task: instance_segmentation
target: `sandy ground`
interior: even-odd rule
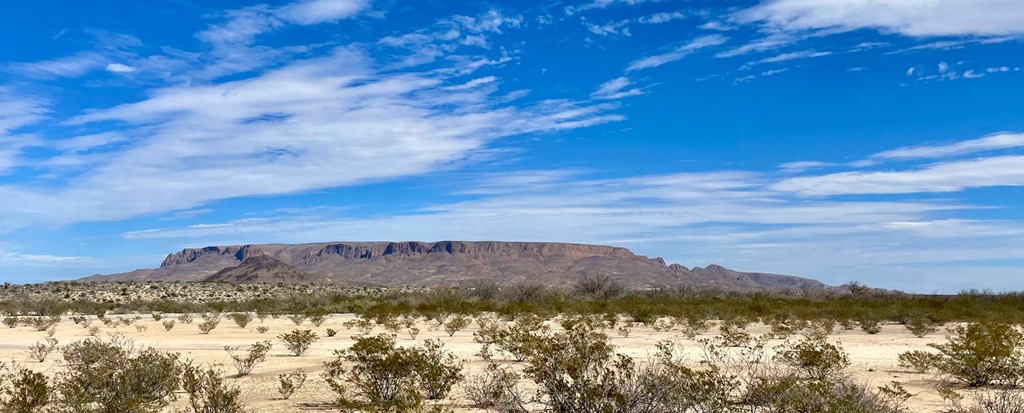
[[[236,373],[223,346],[240,346],[243,350],[256,341],[270,340],[276,343],[267,361],[257,366],[251,375],[243,378],[229,378],[228,382],[239,386],[252,412],[332,411],[328,404],[334,396],[320,376],[323,361],[331,359],[333,350],[346,348],[353,343],[351,336],[358,334],[355,329],[349,330],[341,325],[352,315],[336,315],[317,328],[307,321],[299,328],[315,330],[322,338],[302,357],[293,357],[275,337],[298,328],[284,317],[263,321],[256,320],[243,330],[227,317],[207,336],[198,331],[199,316],[192,324],[179,323],[169,332],[147,314],[142,319],[132,326],[102,327],[100,338],[117,331],[139,345],[152,346],[160,350],[180,353],[185,358],[210,365],[218,365],[228,374]],[[912,412],[938,412],[943,404],[934,388],[933,376],[906,372],[897,367],[897,357],[901,352],[927,348],[926,343],[945,341],[941,332],[922,338],[913,337],[903,326],[888,325],[878,335],[868,335],[859,331],[845,331],[830,338],[840,341],[850,357],[851,365],[848,371],[858,380],[874,387],[884,385],[894,380],[902,383],[914,396],[909,403]],[[11,361],[38,371],[52,372],[61,360],[59,354],[54,352],[43,364],[29,359],[28,346],[45,338],[46,334],[29,327],[7,328],[0,326],[0,361]],[[609,330],[611,340],[618,352],[637,357],[649,356],[658,341],[670,339],[678,343],[694,362],[699,361],[699,348],[693,340],[686,339],[677,329],[667,332],[657,332],[647,327],[637,327],[626,339]],[[414,341],[404,331],[397,336],[399,345],[414,345],[428,338],[442,338],[447,348],[467,362],[467,377],[487,364],[475,355],[481,347],[472,340],[476,323],[449,338],[445,331],[432,329],[435,325],[420,323],[421,332]],[[305,386],[288,400],[282,400],[277,391],[277,375],[300,368],[305,369],[309,378]],[[88,337],[88,332],[65,318],[58,326],[54,337],[64,344]],[[460,405],[459,389],[452,392],[457,412],[478,411]],[[766,331],[765,326],[753,325],[747,332],[758,334]],[[328,338],[324,332],[329,328],[339,330],[337,336]],[[259,334],[255,329],[261,325],[270,328],[267,333]],[[384,332],[383,327],[377,327],[372,334]],[[783,342],[777,340],[769,343],[769,347]],[[139,331],[136,325],[145,326],[145,331]],[[175,319],[176,315],[165,315],[166,319]],[[706,337],[716,333],[712,330]]]

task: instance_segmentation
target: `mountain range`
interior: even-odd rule
[[[688,287],[746,291],[762,289],[821,290],[831,288],[812,279],[784,275],[735,271],[716,265],[691,268],[636,254],[625,248],[599,245],[537,242],[463,241],[413,242],[340,242],[297,244],[261,244],[189,248],[168,255],[159,267],[109,275],[95,275],[80,280],[90,282],[115,281],[213,281],[243,283],[340,283],[365,286],[403,286],[436,287],[466,286],[481,282],[503,284],[530,282],[564,288],[587,276],[609,276],[628,288]]]

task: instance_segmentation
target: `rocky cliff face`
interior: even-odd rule
[[[685,286],[748,290],[763,288],[822,289],[828,287],[816,281],[792,276],[732,271],[716,265],[691,270],[677,264],[667,265],[663,259],[637,255],[625,248],[586,244],[482,241],[478,242],[443,241],[437,242],[343,242],[308,244],[270,244],[190,248],[168,255],[159,268],[112,275],[88,277],[86,281],[147,280],[216,280],[236,282],[334,282],[361,285],[399,286],[406,285],[433,287],[466,285],[473,282],[494,282],[498,283],[537,282],[552,286],[568,286],[585,275],[608,275],[633,288]]]

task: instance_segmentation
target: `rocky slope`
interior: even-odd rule
[[[236,282],[330,282],[377,286],[465,286],[475,282],[495,282],[499,283],[536,282],[551,286],[569,286],[585,275],[607,275],[632,288],[671,286],[711,287],[735,290],[749,290],[766,288],[787,289],[824,289],[829,287],[814,280],[783,275],[738,272],[715,265],[690,269],[677,264],[667,265],[663,259],[636,255],[626,248],[581,244],[530,242],[477,242],[444,241],[440,242],[342,242],[307,244],[272,244],[192,248],[168,255],[159,268],[138,270],[120,274],[87,277],[84,281],[191,281],[212,280]]]

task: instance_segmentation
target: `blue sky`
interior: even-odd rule
[[[0,279],[17,283],[69,278],[156,266],[165,254],[184,247],[244,243],[379,240],[524,240],[613,244],[692,267],[717,263],[734,269],[802,275],[837,285],[850,280],[918,292],[954,292],[965,288],[1024,289],[1024,108],[1020,95],[1024,88],[1024,9],[1017,0],[820,0],[706,1],[604,0],[530,2],[425,2],[356,0],[242,1],[155,0],[146,2],[41,0],[0,5]]]

